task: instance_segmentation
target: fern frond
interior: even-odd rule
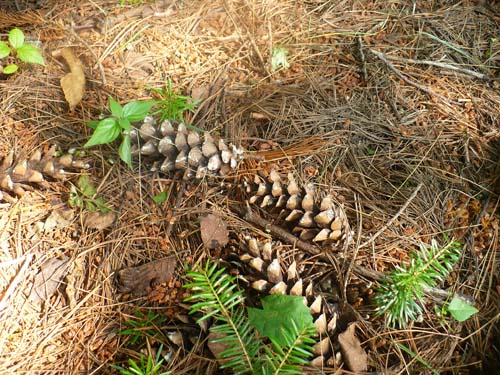
[[[237,289],[236,278],[228,274],[224,268],[217,269],[217,264],[207,261],[204,267],[199,267],[195,270],[191,270],[186,274],[194,281],[184,286],[195,292],[192,296],[186,298],[185,302],[197,301],[191,306],[190,315],[199,312],[205,314],[196,321],[200,322],[212,316],[222,323],[216,325],[211,329],[225,335],[217,341],[226,343],[229,349],[220,354],[224,362],[224,367],[230,367],[240,374],[253,372],[253,358],[258,350],[259,344],[254,338],[253,329],[249,325],[242,305],[244,301],[243,291]]]
[[[434,286],[439,282],[443,281],[458,260],[461,251],[459,242],[449,242],[447,246],[440,248],[436,241],[432,240],[430,248],[420,244],[420,251],[412,255],[408,266],[404,267],[400,266],[396,266],[395,270],[389,274],[387,278],[382,281],[378,290],[379,292],[375,299],[378,308],[377,315],[387,313],[387,324],[391,326],[404,327],[409,321],[417,319],[422,312],[421,304],[423,299],[424,291],[429,288]]]
[[[265,363],[263,365],[263,374],[275,375],[302,374],[302,366],[308,364],[312,354],[312,347],[315,342],[313,338],[316,334],[315,326],[305,326],[300,329],[292,319],[289,326],[282,328],[282,332],[285,346],[282,342],[278,343],[275,339],[271,338],[272,348],[266,347]]]

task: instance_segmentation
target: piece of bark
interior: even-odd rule
[[[360,341],[356,336],[355,332],[356,324],[352,322],[345,331],[338,335],[338,339],[340,346],[343,359],[348,368],[354,373],[358,373],[362,372],[367,371],[367,361],[368,357],[366,353],[362,347]]]
[[[64,257],[63,259],[53,258],[49,259],[42,264],[40,268],[40,272],[35,276],[34,283],[29,295],[29,299],[36,304],[46,300],[54,294],[68,271],[69,263],[69,257]]]
[[[139,266],[126,268],[118,271],[117,276],[118,289],[119,293],[130,293],[135,296],[142,296],[146,295],[153,285],[168,282],[172,277],[176,268],[176,258],[173,256],[163,258]]]

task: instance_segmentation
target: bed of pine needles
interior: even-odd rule
[[[355,237],[349,253],[355,263],[383,273],[409,258],[410,252],[444,234],[465,244],[458,266],[445,285],[474,298],[479,313],[463,323],[441,324],[434,311],[426,311],[424,322],[400,331],[382,326],[381,321],[361,321],[360,339],[369,356],[370,372],[406,374],[430,372],[429,367],[441,373],[462,374],[493,373],[498,370],[500,302],[499,206],[500,180],[500,7],[488,1],[320,1],[196,0],[147,2],[120,7],[118,0],[70,1],[47,0],[35,11],[31,2],[0,2],[8,10],[0,16],[1,40],[14,25],[32,38],[40,40],[47,66],[26,66],[13,76],[0,81],[0,157],[12,149],[30,151],[37,146],[55,143],[68,147],[82,146],[91,134],[85,123],[96,119],[105,109],[110,94],[121,103],[150,97],[147,87],[162,88],[170,78],[174,88],[203,102],[187,119],[200,128],[213,129],[245,148],[259,151],[284,168],[296,168],[301,177],[335,188],[343,198]],[[119,332],[135,309],[148,306],[170,318],[184,293],[180,276],[140,300],[124,300],[115,291],[114,271],[173,254],[192,264],[210,255],[200,245],[196,218],[214,204],[209,191],[187,190],[179,203],[173,190],[166,204],[158,206],[150,198],[172,185],[168,178],[126,169],[118,160],[112,145],[91,150],[94,166],[89,176],[118,218],[112,226],[101,231],[83,226],[83,213],[78,210],[48,236],[37,230],[37,223],[45,221],[51,212],[63,209],[70,184],[56,181],[48,189],[29,193],[13,205],[0,204],[0,373],[75,374],[113,373],[109,366],[133,356]],[[24,297],[40,265],[37,261],[68,256],[70,267],[62,286],[49,302],[35,308]],[[69,111],[58,82],[67,67],[50,53],[68,45],[84,63],[87,82],[85,97],[74,111]],[[216,374],[217,365],[200,346],[185,354],[173,348],[168,366],[176,374]],[[290,68],[274,71],[270,63],[274,46],[285,47]],[[238,217],[226,218],[232,229],[246,226]],[[398,344],[408,347],[417,357],[409,356]],[[177,221],[168,223],[174,207]],[[290,162],[282,156],[300,155]],[[350,278],[363,278],[352,271]]]

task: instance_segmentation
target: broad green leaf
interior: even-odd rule
[[[279,46],[274,48],[273,49],[272,54],[271,65],[272,71],[275,71],[282,67],[286,69],[290,68],[290,65],[287,60],[286,56],[288,52],[287,51],[284,47]]]
[[[6,66],[5,66],[2,72],[2,73],[8,75],[6,74],[11,74],[15,73],[18,69],[18,66],[15,64],[10,64]]]
[[[135,122],[143,120],[151,109],[155,102],[156,101],[134,101],[127,104],[123,107],[123,117],[128,119],[131,122]]]
[[[303,304],[303,297],[299,296],[281,295],[270,295],[262,298],[262,305],[263,309],[248,308],[248,316],[250,324],[256,328],[260,335],[274,340],[280,345],[285,346],[287,341],[284,336],[283,332],[283,328],[291,327],[291,321],[293,321],[297,327],[297,330],[300,331],[307,326],[312,326],[313,320],[308,307]]]
[[[448,310],[450,313],[457,321],[462,322],[466,320],[479,311],[476,308],[464,300],[455,296],[452,300],[448,306]]]
[[[113,141],[120,135],[121,129],[117,121],[113,118],[107,118],[100,121],[95,130],[92,136],[89,140],[83,147],[90,147],[95,145],[111,143]]]
[[[9,42],[13,48],[18,49],[22,46],[24,45],[24,34],[20,29],[16,28],[15,28],[11,30],[10,30],[8,38]]]
[[[103,197],[99,197],[97,198],[92,200],[96,207],[100,212],[104,214],[110,212],[111,210],[106,204],[104,199]]]
[[[119,147],[119,150],[118,150],[120,158],[131,168],[132,167],[131,152],[131,140],[129,135],[125,135],[123,138],[122,142]]]
[[[109,105],[111,113],[118,118],[122,118],[123,116],[123,107],[116,101],[110,96],[109,99]]]
[[[83,195],[87,197],[91,197],[96,194],[97,190],[96,189],[90,180],[87,175],[81,175],[78,180],[78,186]]]
[[[93,129],[96,129],[97,125],[98,127],[99,121],[96,121],[92,120],[94,121],[89,121],[87,122],[87,126],[88,126]]]
[[[45,63],[43,58],[39,49],[29,44],[25,44],[23,45],[17,49],[17,56],[24,62],[28,63],[44,65]]]
[[[157,204],[163,203],[168,197],[168,190],[165,190],[160,193],[156,195],[153,197],[153,201]]]
[[[130,123],[129,119],[125,118],[120,118],[118,121],[118,122],[120,126],[123,130],[130,131],[131,127],[131,123]]]
[[[11,51],[9,47],[5,42],[1,41],[0,42],[0,59],[1,59],[9,55]]]

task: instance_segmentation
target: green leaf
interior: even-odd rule
[[[99,121],[88,121],[87,124],[87,126],[93,129],[96,129],[97,125],[98,127]]]
[[[122,142],[119,147],[119,150],[118,150],[120,158],[131,168],[132,168],[131,152],[131,140],[129,135],[125,135],[123,138]]]
[[[448,310],[450,313],[457,321],[462,322],[466,320],[479,311],[477,309],[466,301],[460,298],[455,296],[452,300],[448,306]]]
[[[28,63],[44,65],[45,63],[43,58],[39,49],[29,44],[24,44],[16,50],[17,52],[17,56],[24,62]]]
[[[1,59],[9,55],[11,51],[9,47],[5,42],[1,41],[0,42],[0,59]]]
[[[83,195],[87,197],[91,197],[95,195],[97,192],[96,188],[94,186],[90,180],[87,175],[81,175],[78,180],[78,186]]]
[[[20,29],[16,28],[10,30],[8,38],[9,42],[13,48],[18,49],[24,44],[24,34]]]
[[[274,48],[273,49],[272,53],[271,66],[272,70],[275,71],[282,67],[286,69],[290,68],[290,65],[287,60],[286,56],[288,52],[284,47],[278,46]]]
[[[165,190],[160,193],[156,195],[153,197],[153,201],[157,204],[163,203],[168,197],[168,190]]]
[[[109,143],[115,140],[121,133],[121,129],[116,119],[112,118],[107,118],[100,121],[95,130],[92,136],[89,140],[83,147],[90,147],[96,145]]]
[[[129,120],[130,119],[124,118],[120,118],[118,121],[118,122],[120,126],[123,130],[130,131],[131,129],[131,124]]]
[[[123,117],[127,119],[131,122],[141,121],[144,119],[155,103],[155,101],[134,101],[126,104],[123,108]]]
[[[18,66],[15,64],[10,64],[6,66],[5,66],[2,72],[2,73],[8,75],[6,74],[11,74],[15,73],[18,69]]]
[[[293,322],[299,331],[308,326],[312,326],[313,320],[309,310],[304,304],[302,296],[278,295],[270,295],[262,298],[262,310],[254,308],[248,308],[248,316],[250,324],[254,326],[261,336],[267,337],[281,345],[286,347],[288,341],[282,327],[290,327]]]
[[[109,105],[111,113],[118,118],[122,118],[123,116],[123,107],[116,101],[110,96],[109,99]]]

